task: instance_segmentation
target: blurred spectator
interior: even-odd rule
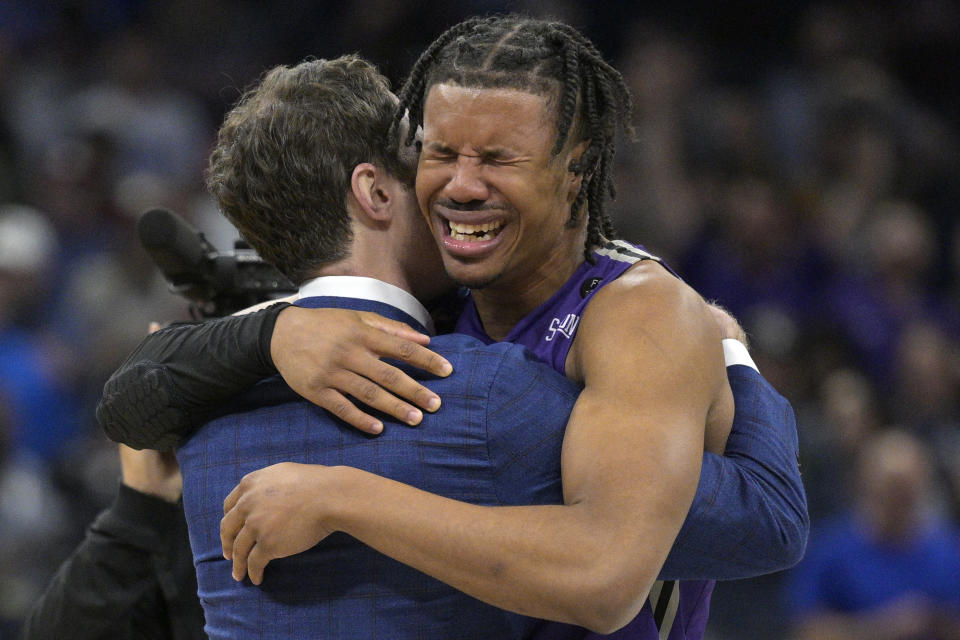
[[[115,148],[111,165],[106,168],[115,177],[146,171],[150,171],[185,184],[196,184],[203,169],[210,126],[200,103],[191,96],[174,89],[165,80],[166,72],[154,41],[159,34],[129,29],[120,32],[103,46],[95,83],[84,87],[69,99],[70,109],[65,115],[79,130],[101,135],[111,140]]]
[[[29,180],[25,186],[29,198],[47,213],[56,230],[59,240],[59,249],[52,259],[54,272],[42,317],[44,322],[75,341],[80,335],[64,299],[70,279],[82,262],[95,256],[111,254],[129,234],[130,228],[120,227],[123,221],[111,204],[111,175],[109,170],[116,147],[108,136],[97,134],[71,134],[55,138],[41,150]]]
[[[944,478],[949,499],[956,517],[960,517],[960,404],[960,345],[938,325],[916,317],[907,323],[896,348],[895,381],[892,391],[886,398],[887,415],[929,443],[934,451],[936,469]]]
[[[894,348],[894,369],[895,383],[887,401],[889,415],[899,423],[922,435],[928,435],[941,425],[957,428],[960,417],[960,407],[958,403],[960,388],[960,354],[957,343],[940,326],[916,316],[906,323]]]
[[[45,333],[30,326],[31,312],[35,311],[49,290],[48,283],[58,242],[54,229],[40,211],[24,205],[0,205],[0,391],[6,399],[8,418],[11,422],[11,448],[14,455],[35,457],[44,464],[53,465],[66,448],[75,432],[75,401],[63,376],[63,370],[55,346]]]
[[[943,328],[955,328],[956,320],[952,310],[937,294],[931,280],[934,251],[934,235],[929,221],[917,207],[909,202],[883,201],[873,210],[870,221],[860,234],[865,244],[865,259],[853,267],[840,270],[834,275],[825,292],[826,313],[841,334],[847,338],[857,351],[860,365],[866,369],[884,392],[892,391],[896,353],[905,325],[912,319],[925,319]]]
[[[57,566],[58,560],[70,549],[69,530],[70,510],[52,481],[48,469],[34,457],[14,451],[15,425],[12,410],[15,406],[0,384],[0,638],[13,637],[21,620],[42,591],[48,577]]]
[[[767,181],[751,176],[740,176],[729,181],[725,189],[722,209],[717,228],[709,229],[683,260],[682,273],[703,296],[719,301],[737,317],[744,320],[748,333],[751,329],[749,318],[761,308],[773,308],[796,320],[807,321],[815,312],[816,295],[824,275],[824,268],[815,248],[810,242],[798,211],[791,207],[783,192]]]
[[[703,71],[701,56],[690,41],[665,29],[644,22],[633,27],[620,67],[633,96],[637,143],[625,145],[616,165],[618,196],[611,209],[618,231],[674,262],[705,225],[703,195],[690,174],[687,153],[690,121]]]
[[[790,613],[795,623],[795,638],[815,640],[946,640],[960,638],[960,528],[936,509],[931,457],[923,442],[903,431],[891,430],[870,437],[856,460],[856,491],[851,509],[837,519],[815,528],[805,559],[796,567],[790,586]]]
[[[81,432],[76,397],[65,373],[74,369],[64,357],[58,339],[45,327],[34,326],[35,314],[48,295],[59,238],[44,213],[26,205],[0,205],[0,418],[3,455],[0,461],[0,630],[5,623],[14,629],[38,595],[61,557],[71,548],[77,501],[71,502],[60,488],[56,472],[78,445]],[[81,497],[79,487],[74,497]]]
[[[879,400],[869,379],[855,369],[844,368],[835,370],[822,379],[818,395],[815,401],[801,407],[800,416],[804,426],[801,437],[801,466],[803,470],[812,520],[816,521],[835,516],[849,507],[855,491],[854,471],[849,464],[858,454],[866,440],[870,439],[880,427]]]

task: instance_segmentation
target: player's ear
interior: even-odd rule
[[[373,219],[381,221],[388,219],[391,214],[390,207],[392,196],[387,184],[385,172],[370,163],[362,163],[355,166],[351,176],[351,190],[359,205],[366,215]]]

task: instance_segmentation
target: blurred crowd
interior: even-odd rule
[[[244,87],[273,65],[357,51],[377,63],[396,87],[419,52],[447,26],[469,15],[508,10],[560,17],[584,30],[623,74],[633,92],[635,141],[625,138],[618,154],[614,220],[621,235],[665,257],[701,294],[726,306],[745,325],[759,369],[797,408],[804,477],[813,524],[808,557],[795,571],[717,586],[710,629],[711,638],[859,638],[959,638],[960,571],[928,581],[891,569],[901,563],[947,569],[960,550],[960,204],[960,4],[949,0],[878,3],[678,3],[638,8],[634,2],[448,0],[340,2],[269,2],[105,0],[0,0],[0,640],[14,635],[21,617],[97,511],[112,499],[119,475],[115,448],[100,434],[93,412],[104,381],[146,332],[149,321],[187,319],[187,303],[173,295],[135,237],[136,218],[147,207],[164,206],[186,216],[221,251],[232,248],[236,233],[219,215],[202,186],[206,156],[223,115]],[[871,591],[857,581],[885,585]]]

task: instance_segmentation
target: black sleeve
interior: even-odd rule
[[[61,566],[42,597],[35,604],[21,631],[21,640],[47,640],[63,638],[78,640],[144,638],[200,639],[206,637],[203,631],[204,620],[198,597],[182,506],[122,486],[112,506],[101,513],[90,527],[84,540]]]
[[[109,438],[138,449],[147,448],[163,450],[173,447],[205,421],[219,405],[261,379],[277,373],[270,354],[270,343],[277,316],[289,303],[278,303],[256,313],[225,317],[199,324],[176,324],[149,335],[107,381],[97,411],[97,419]]]

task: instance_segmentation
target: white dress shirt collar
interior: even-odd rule
[[[406,313],[422,324],[431,334],[435,333],[433,321],[427,309],[409,292],[388,283],[368,277],[350,276],[321,276],[305,282],[300,288],[298,298],[329,296],[361,299],[384,303],[394,307]]]

